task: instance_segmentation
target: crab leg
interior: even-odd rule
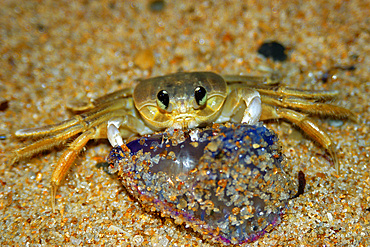
[[[351,111],[345,108],[339,106],[323,103],[316,102],[305,99],[293,98],[289,97],[278,100],[269,96],[261,95],[262,102],[270,105],[274,105],[279,107],[286,108],[298,109],[306,113],[319,115],[324,116],[329,116],[337,118],[350,118],[352,121],[357,122],[357,118],[355,114]]]
[[[131,87],[125,88],[111,93],[95,99],[91,99],[88,103],[81,104],[77,103],[71,103],[67,104],[67,108],[72,111],[75,112],[82,112],[90,110],[99,107],[109,104],[107,105],[111,105],[117,103],[113,101],[121,100],[125,98],[128,98],[132,96],[133,90],[132,85]]]
[[[92,100],[94,107],[99,106],[108,102],[113,102],[111,101],[117,100],[121,98],[127,98],[133,95],[133,86],[130,86],[130,87],[119,90],[103,96]]]
[[[277,119],[285,119],[291,122],[299,127],[303,132],[307,133],[310,137],[316,141],[327,150],[332,157],[338,174],[340,169],[339,164],[337,157],[334,143],[326,132],[319,127],[315,121],[309,118],[306,114],[302,113],[292,110],[264,104],[263,107],[262,114],[260,120]]]
[[[66,151],[61,156],[51,177],[51,203],[53,212],[55,212],[55,200],[57,188],[59,187],[61,182],[65,176],[79,153],[89,140],[95,138],[96,132],[96,128],[94,128],[85,132],[84,132],[79,136],[71,143]]]
[[[112,103],[103,105],[96,109],[75,116],[69,119],[59,123],[40,127],[25,129],[21,129],[15,132],[16,137],[37,137],[49,135],[59,132],[84,121],[86,122],[91,121],[99,116],[103,115],[109,112],[124,108],[124,109],[128,109],[132,103],[127,101],[130,101],[126,99],[120,99]]]
[[[229,82],[230,90],[241,86],[241,84],[247,87],[251,87],[257,90],[262,94],[275,96],[279,97],[286,96],[293,96],[307,99],[328,100],[332,99],[338,96],[339,92],[338,90],[333,90],[329,91],[323,90],[306,90],[290,88],[279,82],[278,80],[267,77],[259,76],[233,75],[224,75],[223,77],[228,84]]]
[[[121,126],[127,129],[131,130],[130,134],[142,132],[139,134],[152,133],[152,131],[146,127],[143,122],[133,116],[127,114],[127,112],[120,111],[116,111],[117,114],[108,114],[97,121],[100,125],[92,127],[85,127],[87,130],[84,132],[74,140],[60,158],[52,175],[51,180],[51,200],[53,211],[54,213],[55,207],[55,198],[57,189],[73,163],[79,153],[86,144],[90,139],[96,139],[108,136],[108,139],[111,141],[112,145],[117,145],[110,140],[118,141],[121,146],[123,143],[122,137],[118,129]],[[108,121],[108,131],[107,129],[107,125],[104,123]]]
[[[51,148],[61,144],[71,137],[75,136],[77,134],[89,129],[97,126],[113,118],[122,116],[127,115],[127,111],[124,109],[113,110],[116,108],[123,107],[115,103],[114,107],[107,108],[103,111],[93,112],[89,112],[84,114],[78,115],[64,122],[68,122],[72,125],[57,131],[53,131],[51,127],[45,125],[45,129],[50,128],[49,131],[50,136],[42,139],[29,145],[14,151],[13,156],[11,163],[12,164],[23,158],[28,157],[40,152]],[[32,132],[33,129],[20,130],[20,131],[27,132]],[[36,133],[32,136],[37,136],[37,131]],[[103,135],[99,138],[107,137]]]
[[[51,148],[62,144],[66,142],[69,138],[81,132],[81,126],[79,125],[75,125],[73,126],[72,126],[60,133],[44,138],[29,145],[18,149],[14,151],[12,156],[11,163],[12,164],[13,164],[21,159],[32,156],[35,154]]]
[[[267,76],[260,76],[242,75],[222,75],[222,76],[227,83],[230,84],[238,83],[242,83],[248,86],[257,86],[255,87],[262,85],[279,85],[280,83],[279,81],[271,78]]]
[[[268,95],[276,96],[278,97],[289,96],[300,97],[298,98],[309,99],[320,100],[325,101],[330,100],[338,96],[339,92],[338,90],[333,90],[329,91],[323,90],[305,90],[290,88],[282,84],[277,87],[264,86],[256,87],[256,91],[257,89],[261,94]]]

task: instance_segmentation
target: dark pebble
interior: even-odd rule
[[[165,2],[162,0],[153,0],[155,1],[151,1],[149,5],[149,9],[154,12],[159,12],[163,10],[165,6]]]
[[[275,61],[284,61],[287,59],[287,55],[285,53],[286,48],[284,46],[279,43],[275,41],[271,41],[273,42],[266,42],[262,44],[258,50],[258,53],[262,55],[266,58],[271,58]]]
[[[8,109],[9,105],[9,101],[7,100],[1,100],[0,98],[0,111],[4,111]]]

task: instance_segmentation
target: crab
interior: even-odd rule
[[[36,142],[14,151],[10,162],[13,163],[59,145],[65,145],[70,139],[74,138],[60,158],[51,177],[51,203],[54,212],[56,191],[79,153],[90,139],[108,138],[112,146],[123,145],[126,138],[150,134],[170,128],[179,129],[189,129],[211,125],[215,123],[234,122],[240,122],[253,125],[260,121],[272,119],[284,119],[294,124],[328,151],[339,174],[339,166],[334,143],[327,133],[309,116],[313,115],[326,116],[356,120],[355,114],[346,108],[326,103],[338,95],[339,91],[317,91],[293,89],[285,86],[281,82],[263,77],[259,77],[236,75],[221,75],[211,72],[181,72],[163,76],[140,80],[134,87],[125,88],[90,101],[89,103],[70,108],[74,111],[80,113],[65,121],[47,126],[19,130],[15,132],[15,137],[26,138],[40,138]]]

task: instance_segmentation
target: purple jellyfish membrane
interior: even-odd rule
[[[261,124],[254,126],[242,124],[228,124],[226,125],[215,125],[209,128],[190,130],[172,130],[133,141],[122,147],[114,147],[108,157],[111,172],[117,172],[123,184],[131,194],[139,200],[146,209],[159,212],[165,217],[172,217],[177,224],[184,224],[202,235],[207,241],[225,244],[240,244],[255,241],[270,229],[280,222],[281,215],[289,198],[296,194],[296,185],[284,172],[286,164],[280,151],[280,147],[277,136]]]

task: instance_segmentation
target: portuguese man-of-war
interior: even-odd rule
[[[289,199],[297,193],[297,186],[284,172],[286,164],[280,150],[280,146],[276,135],[261,124],[254,126],[242,124],[225,124],[202,129],[188,130],[168,130],[163,133],[141,138],[121,146],[114,147],[110,153],[108,159],[110,172],[117,172],[123,184],[127,189],[147,210],[160,212],[164,217],[172,217],[176,224],[183,224],[202,235],[204,239],[210,242],[235,245],[255,241],[269,229],[278,223]]]

